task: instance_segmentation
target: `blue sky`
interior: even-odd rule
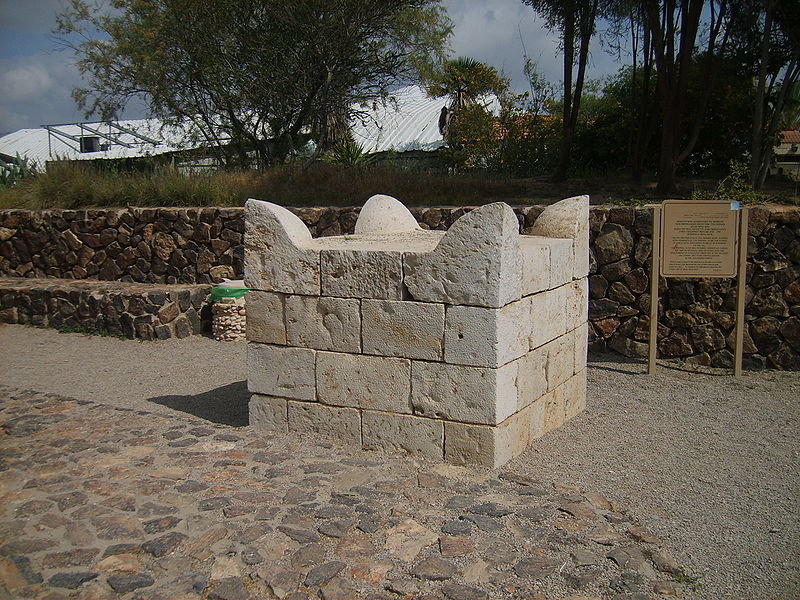
[[[55,24],[55,15],[62,8],[63,0],[0,0],[0,129],[0,133],[49,124],[85,120],[71,97],[71,91],[81,80],[74,63],[74,57],[69,51],[59,50],[59,44],[51,32]],[[469,56],[496,66],[512,79],[515,89],[525,91],[522,38],[529,57],[537,61],[542,72],[553,82],[560,80],[561,66],[557,50],[557,39],[544,30],[531,9],[518,0],[442,0],[456,28],[451,43],[454,56]],[[614,72],[618,65],[597,47],[592,54],[593,63],[589,75],[595,77]],[[146,116],[139,110],[129,110],[125,116],[132,118]]]

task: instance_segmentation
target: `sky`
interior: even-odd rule
[[[45,125],[86,120],[71,96],[72,89],[82,82],[71,51],[60,49],[58,41],[51,32],[55,24],[55,16],[63,6],[64,0],[0,0],[0,134],[24,128],[35,128]],[[561,61],[558,51],[558,38],[545,30],[533,11],[519,0],[442,0],[455,27],[451,43],[454,56],[468,56],[495,66],[511,79],[513,89],[522,92],[527,89],[523,68],[525,53],[538,63],[540,71],[551,81],[558,82],[561,77]],[[598,77],[614,72],[618,67],[613,58],[598,47],[593,49],[589,77]],[[138,118],[146,116],[140,107],[128,111],[121,117]]]

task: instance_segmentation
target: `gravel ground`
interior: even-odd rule
[[[688,371],[663,362],[656,376],[647,376],[641,363],[620,362],[618,357],[596,357],[590,362],[588,410],[560,429],[535,442],[528,451],[507,467],[545,482],[564,481],[602,493],[630,510],[651,530],[661,538],[697,585],[697,598],[787,600],[800,597],[800,529],[798,525],[800,482],[797,439],[800,392],[800,373],[771,372],[747,373],[739,380],[720,370]],[[246,425],[245,343],[220,343],[201,337],[145,343],[4,325],[0,326],[0,345],[4,350],[0,370],[0,384],[48,392],[125,407],[168,413],[176,409],[231,426]]]

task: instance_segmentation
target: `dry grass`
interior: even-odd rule
[[[23,180],[13,187],[0,187],[0,208],[26,208],[30,209],[143,206],[241,206],[249,196],[288,206],[359,206],[373,194],[382,193],[396,197],[409,206],[478,205],[500,200],[513,204],[548,204],[563,198],[579,194],[589,194],[593,204],[639,204],[664,199],[655,195],[653,182],[631,183],[625,175],[608,174],[589,178],[573,179],[557,184],[548,182],[545,178],[513,179],[478,173],[452,175],[386,166],[349,167],[317,162],[309,166],[286,166],[263,170],[185,175],[167,169],[147,174],[99,171],[86,164],[66,163],[61,165],[51,165],[47,172]],[[771,183],[767,191],[771,201],[798,205],[797,187],[793,182]],[[718,184],[716,180],[682,180],[674,197],[690,197],[695,190],[715,190]]]

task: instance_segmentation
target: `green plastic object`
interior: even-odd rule
[[[241,287],[226,286],[216,286],[211,289],[211,298],[213,302],[216,302],[223,298],[239,298],[249,291],[249,288]]]

